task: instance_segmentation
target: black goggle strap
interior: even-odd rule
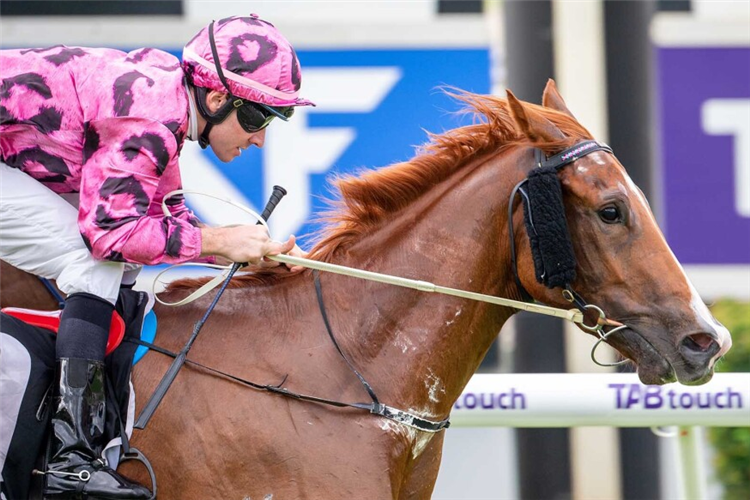
[[[195,104],[201,116],[206,120],[206,125],[200,135],[199,142],[201,148],[205,149],[208,145],[208,135],[214,125],[223,122],[231,110],[231,106],[224,105],[213,114],[207,107],[207,89],[200,87],[194,87],[196,94]]]
[[[218,53],[215,42],[213,26],[215,25],[213,20],[209,27],[209,38],[212,54],[218,77],[226,89],[228,93],[228,101],[232,101],[234,97],[228,84],[226,80],[222,70]],[[242,103],[241,99],[239,103]],[[234,107],[237,107],[236,103]]]

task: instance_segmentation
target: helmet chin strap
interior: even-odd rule
[[[214,124],[207,122],[198,140],[199,146],[205,150],[208,146],[210,142],[209,138],[209,134]]]
[[[200,115],[205,119],[206,124],[198,139],[199,144],[202,149],[206,149],[209,144],[209,134],[213,126],[224,121],[234,108],[231,97],[214,113],[209,110],[207,104],[208,89],[194,86],[196,97],[196,106]]]
[[[189,140],[194,141],[198,140],[198,121],[197,114],[198,114],[193,93],[192,86],[186,84],[186,93],[188,98],[189,104],[189,124],[188,128],[187,137]]]

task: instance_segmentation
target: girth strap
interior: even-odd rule
[[[430,432],[438,432],[450,426],[450,422],[448,418],[438,422],[428,420],[398,409],[381,404],[374,404],[371,413],[376,414],[405,425],[416,428],[423,431]]]

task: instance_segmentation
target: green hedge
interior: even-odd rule
[[[716,451],[715,464],[717,475],[723,486],[725,500],[748,500],[750,496],[750,427],[739,428],[711,428],[708,434]],[[712,311],[718,320],[722,322],[732,334],[733,346],[721,362],[717,363],[717,371],[730,372],[750,372],[750,303],[743,303],[731,300],[723,300],[713,306]]]

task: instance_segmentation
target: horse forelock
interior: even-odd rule
[[[474,115],[473,124],[438,134],[428,133],[430,141],[418,149],[415,158],[378,169],[365,169],[354,175],[340,175],[331,181],[339,194],[338,199],[329,200],[330,209],[317,219],[323,226],[316,234],[318,242],[310,252],[309,258],[321,261],[331,261],[337,249],[349,246],[373,230],[391,215],[407,207],[433,187],[468,165],[478,165],[473,160],[492,154],[499,154],[513,147],[537,147],[550,154],[561,151],[581,140],[592,138],[591,134],[572,117],[552,109],[529,103],[522,103],[541,113],[564,133],[565,138],[554,142],[533,142],[519,131],[510,115],[507,100],[500,97],[476,94],[456,89],[445,89],[447,94],[466,105],[459,113]],[[300,273],[280,273],[272,271],[236,277],[230,282],[229,288],[240,288],[274,283]],[[180,279],[169,285],[169,290],[198,288],[210,278]]]

